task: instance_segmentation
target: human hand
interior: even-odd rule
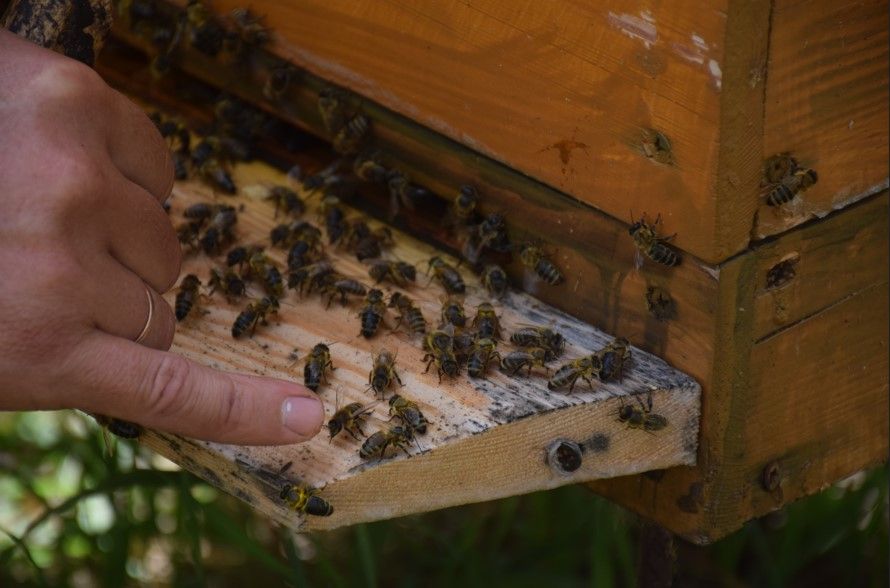
[[[0,216],[0,410],[77,408],[192,437],[239,444],[283,444],[305,441],[318,433],[325,415],[321,403],[309,389],[291,382],[215,371],[168,352],[176,326],[172,311],[160,294],[173,287],[180,269],[181,248],[162,206],[173,186],[173,167],[167,146],[146,115],[84,65],[36,46],[0,29]],[[149,295],[154,309],[141,344],[134,343],[149,316]]]

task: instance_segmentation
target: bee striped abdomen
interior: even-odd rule
[[[649,257],[654,261],[663,265],[671,267],[678,265],[681,259],[679,255],[671,248],[661,243],[656,243],[647,252]]]
[[[550,285],[558,285],[564,281],[564,277],[561,272],[552,262],[545,258],[542,258],[536,263],[535,270],[538,276]]]

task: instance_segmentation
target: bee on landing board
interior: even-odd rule
[[[568,392],[571,393],[576,385],[578,379],[584,379],[592,391],[593,387],[592,379],[599,368],[599,358],[595,355],[588,355],[566,363],[559,367],[553,375],[548,381],[547,386],[549,390],[556,390],[568,386],[569,388]]]
[[[201,281],[193,274],[188,274],[181,281],[175,300],[175,316],[177,321],[182,321],[189,314],[200,295]]]
[[[548,350],[541,348],[530,348],[520,351],[515,351],[503,356],[500,362],[501,371],[511,376],[515,376],[523,369],[527,370],[526,376],[530,376],[533,368],[539,366],[545,369],[549,373],[550,369],[546,366],[548,354]]]
[[[371,262],[368,272],[370,277],[375,280],[375,284],[387,280],[400,287],[406,287],[408,283],[416,281],[416,267],[404,261],[390,261],[377,259]]]
[[[464,294],[466,289],[463,279],[458,271],[439,256],[433,256],[428,263],[428,271],[432,270],[434,278],[437,279],[448,294]]]
[[[476,314],[472,322],[472,327],[476,329],[478,338],[487,338],[502,339],[501,326],[497,315],[493,306],[490,303],[484,302],[479,304]]]
[[[427,329],[427,323],[419,307],[417,307],[411,298],[406,295],[399,292],[394,292],[391,296],[388,307],[398,309],[400,314],[397,317],[397,322],[393,330],[397,330],[404,321],[407,324],[412,334],[419,335],[425,334]]]
[[[279,303],[277,299],[268,297],[264,298],[254,303],[250,303],[237,317],[232,327],[232,336],[237,339],[249,332],[251,337],[255,331],[258,324],[267,324],[267,315],[278,313]]]
[[[378,461],[383,459],[386,455],[387,450],[391,447],[395,447],[401,449],[406,455],[411,456],[407,449],[407,445],[414,439],[413,433],[410,428],[401,426],[394,426],[387,431],[378,431],[367,438],[359,450],[359,454],[361,458],[367,460],[376,457]]]
[[[304,385],[316,393],[321,384],[327,384],[327,371],[336,369],[332,363],[329,346],[323,343],[319,343],[314,346],[306,358],[304,366]]]
[[[548,361],[559,357],[565,351],[565,339],[560,333],[556,332],[549,328],[537,326],[527,326],[519,329],[510,336],[510,342],[520,347],[537,347],[546,349],[548,352]]]
[[[441,319],[440,328],[450,324],[461,328],[466,325],[467,319],[463,305],[459,299],[448,297],[443,301],[441,309]]]
[[[503,268],[495,264],[491,264],[484,267],[481,277],[481,282],[491,296],[499,299],[503,297],[509,288],[509,283],[507,275]]]
[[[433,331],[427,334],[424,340],[423,348],[426,353],[422,360],[427,364],[424,373],[428,372],[432,365],[436,365],[440,384],[443,375],[453,378],[458,376],[460,369],[460,364],[454,352],[453,326],[442,330]]]
[[[631,353],[627,339],[619,337],[615,339],[602,349],[595,354],[599,361],[599,365],[596,375],[600,381],[607,381],[621,378],[625,364],[631,359]]]
[[[640,407],[622,404],[618,411],[618,418],[619,422],[625,423],[628,428],[640,429],[654,435],[655,431],[663,429],[668,425],[667,419],[662,415],[653,412],[653,403],[651,391],[645,404],[638,396],[634,396]]]
[[[236,464],[256,475],[258,479],[271,488],[276,490],[277,498],[283,502],[289,509],[304,515],[327,517],[333,514],[334,508],[330,503],[318,496],[320,490],[308,487],[302,484],[296,484],[286,479],[284,475],[294,463],[288,461],[276,473],[262,468],[253,467],[242,460],[236,459]]]
[[[467,365],[468,375],[472,378],[484,378],[489,364],[493,361],[500,362],[501,357],[497,349],[497,340],[490,338],[479,338],[474,341],[468,358]]]
[[[386,311],[382,291],[378,289],[371,289],[368,293],[365,300],[365,305],[359,314],[361,325],[360,334],[365,338],[370,338],[375,335]]]
[[[366,406],[359,403],[350,403],[343,407],[336,410],[333,416],[328,422],[328,427],[330,439],[332,439],[343,430],[358,442],[364,435],[362,428],[366,416],[370,414],[373,410],[373,405]]]
[[[374,356],[373,365],[368,377],[369,388],[374,390],[375,394],[383,396],[394,381],[404,386],[398,374],[395,369],[395,357],[390,351],[382,350]]]
[[[409,429],[412,435],[418,434],[423,436],[427,431],[428,421],[420,410],[416,403],[396,393],[390,398],[389,403],[390,407],[389,412],[393,418],[398,418],[408,430]]]
[[[657,229],[661,221],[661,214],[657,216],[654,224],[648,224],[644,214],[640,219],[632,223],[629,229],[629,233],[633,239],[637,249],[635,263],[637,268],[642,267],[642,256],[644,255],[657,263],[670,267],[678,265],[681,261],[681,255],[666,243],[677,235],[666,237],[659,236]]]

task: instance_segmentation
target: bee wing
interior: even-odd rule
[[[643,267],[644,259],[642,253],[638,248],[634,255],[634,266],[637,271]]]

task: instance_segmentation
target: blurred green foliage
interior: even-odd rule
[[[637,522],[634,516],[578,486],[307,536],[295,535],[255,514],[245,505],[207,485],[162,458],[129,442],[114,441],[114,456],[107,453],[99,428],[86,416],[70,411],[55,413],[0,414],[0,585],[77,586],[167,585],[180,587],[261,585],[316,586],[631,586],[635,584]],[[819,585],[887,586],[888,500],[886,469],[859,475],[771,516],[750,523],[737,533],[707,548],[678,543],[677,586],[721,585],[758,586]]]

